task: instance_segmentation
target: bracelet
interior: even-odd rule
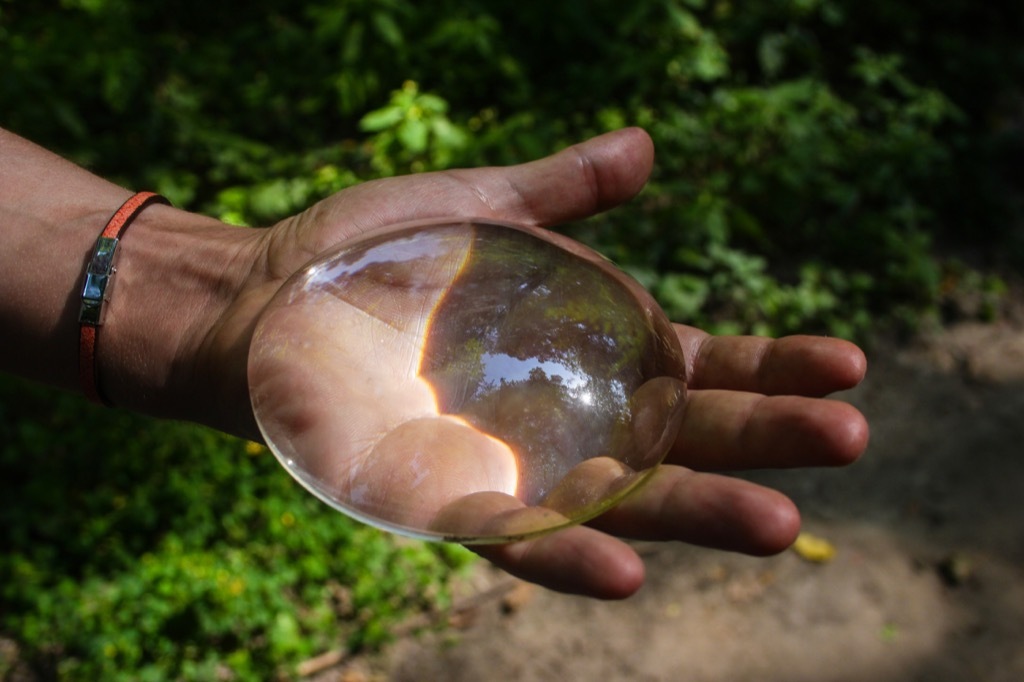
[[[112,216],[98,238],[86,268],[84,282],[81,293],[79,349],[79,376],[82,389],[89,400],[111,406],[110,402],[100,389],[96,356],[98,329],[103,323],[106,303],[112,289],[113,277],[116,272],[116,259],[119,240],[137,215],[146,207],[154,203],[171,204],[163,196],[150,192],[140,192],[128,199]]]

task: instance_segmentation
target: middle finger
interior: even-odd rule
[[[665,461],[703,471],[723,471],[764,468],[785,468],[805,466],[841,466],[853,462],[863,451],[867,444],[868,426],[862,414],[849,404],[840,401],[792,396],[765,396],[761,394],[726,390],[694,390],[689,393],[680,432]]]

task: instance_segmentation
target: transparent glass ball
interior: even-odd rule
[[[576,242],[539,228],[475,220],[396,225],[343,243],[287,280],[260,316],[250,350],[248,372],[254,416],[269,447],[299,483],[334,508],[373,526],[420,538],[475,543],[509,542],[588,520],[611,507],[637,487],[663,459],[680,429],[686,391],[683,355],[672,326],[645,289],[609,262]]]

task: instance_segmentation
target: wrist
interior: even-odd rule
[[[247,394],[246,361],[253,320],[276,285],[256,274],[264,231],[235,228],[212,219],[161,205],[151,205],[137,215],[118,246],[118,269],[105,310],[104,324],[97,329],[94,359],[102,392],[114,405],[159,416],[189,419],[250,437],[255,431]],[[19,137],[0,128],[0,231],[3,235],[0,268],[0,369],[51,385],[74,389],[79,386],[80,328],[78,321],[85,268],[106,222],[131,193]]]
[[[157,416],[193,420],[237,432],[241,429],[220,417],[227,405],[236,406],[239,394],[247,406],[245,372],[246,345],[238,358],[237,351],[245,340],[239,338],[235,344],[211,343],[219,335],[220,321],[237,301],[252,268],[257,231],[233,227],[213,219],[161,205],[151,206],[140,213],[120,244],[116,287],[107,305],[105,324],[100,328],[96,353],[101,387],[114,405]]]

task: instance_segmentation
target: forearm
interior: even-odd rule
[[[96,352],[102,388],[114,404],[161,416],[196,418],[204,399],[210,399],[221,377],[201,376],[197,358],[217,315],[230,304],[251,268],[251,234],[212,219],[156,204],[145,209],[127,231],[119,247],[120,259]],[[106,221],[131,192],[106,181],[13,134],[0,130],[0,225],[4,243],[0,255],[0,369],[60,387],[77,388],[80,292],[85,264]]]

